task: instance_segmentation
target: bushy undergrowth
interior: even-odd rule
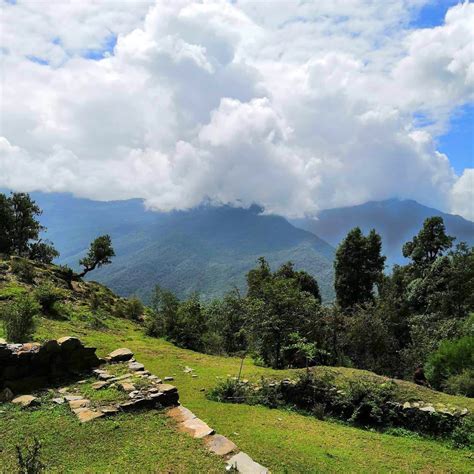
[[[25,259],[20,258],[12,259],[11,266],[11,270],[13,274],[17,276],[19,280],[23,281],[25,283],[33,283],[36,274],[35,269],[32,263]]]
[[[36,300],[31,295],[22,295],[16,299],[16,300],[5,305],[1,308],[0,317],[3,323],[5,333],[8,341],[16,343],[21,343],[30,340],[35,328],[35,317],[38,315],[40,307]]]
[[[404,410],[395,397],[395,382],[376,383],[363,380],[350,381],[346,390],[339,390],[334,382],[334,378],[330,373],[320,377],[311,372],[307,372],[294,381],[285,380],[280,382],[263,380],[257,385],[252,385],[236,379],[227,379],[210,391],[207,398],[215,401],[235,403],[259,404],[273,408],[288,408],[301,410],[320,419],[329,417],[362,427],[382,429],[397,429],[437,436],[453,436],[453,442],[458,446],[470,446],[473,440],[468,434],[472,427],[472,422],[456,417],[436,412],[428,413],[414,409]]]

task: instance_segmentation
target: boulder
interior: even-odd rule
[[[102,413],[104,412],[91,410],[87,408],[81,408],[77,410],[74,412],[81,423],[85,423],[104,416],[106,414]]]
[[[129,370],[136,372],[140,371],[144,371],[145,368],[144,365],[135,361],[136,362],[130,362],[128,366]]]
[[[121,362],[128,361],[133,358],[133,353],[130,349],[126,348],[119,348],[110,353],[108,357],[111,363],[112,362]]]
[[[29,395],[23,395],[18,397],[17,397],[12,400],[12,403],[19,405],[24,408],[35,406],[39,405],[39,401],[36,397]]]
[[[62,351],[67,352],[69,352],[79,348],[82,348],[83,346],[82,342],[77,338],[75,337],[71,337],[67,336],[59,339],[57,341]]]
[[[14,398],[14,394],[8,387],[0,391],[0,403],[3,403],[12,401]]]

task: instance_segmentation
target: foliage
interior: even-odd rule
[[[471,417],[465,417],[462,421],[453,431],[451,435],[451,439],[452,443],[455,448],[474,448],[474,419]]]
[[[43,313],[47,315],[53,315],[55,312],[55,306],[64,296],[62,291],[56,287],[50,282],[44,282],[38,287],[36,289],[34,293]]]
[[[111,237],[108,235],[103,235],[98,237],[92,242],[91,242],[89,250],[86,256],[78,263],[84,267],[79,276],[83,277],[89,272],[95,269],[111,263],[111,258],[116,255],[112,246]]]
[[[1,317],[5,334],[8,341],[16,343],[26,342],[31,339],[31,337],[35,329],[35,317],[39,311],[39,305],[34,298],[27,294],[20,296],[15,300],[4,305],[1,309]]]
[[[144,306],[142,302],[136,297],[132,297],[126,300],[125,307],[125,315],[130,319],[137,321],[140,319],[144,312]]]
[[[11,267],[12,273],[18,277],[22,281],[26,283],[33,283],[36,274],[35,269],[31,262],[25,259],[21,258],[14,258],[11,263]]]
[[[426,366],[426,370],[427,376],[432,385],[438,389],[443,388],[447,380],[451,377],[459,375],[464,371],[468,371],[472,374],[474,367],[474,336],[466,336],[454,341],[447,340],[442,342],[437,350],[429,356]],[[452,379],[451,384],[455,381]]]
[[[41,459],[41,445],[40,441],[35,437],[32,446],[27,446],[23,449],[17,445],[16,447],[18,466],[18,474],[39,474],[45,471],[46,466]]]
[[[45,263],[50,263],[52,259],[60,255],[49,241],[43,242],[39,237],[39,233],[46,230],[39,222],[38,217],[43,213],[34,200],[33,201],[28,193],[13,193],[9,196],[0,193],[0,252],[9,255],[15,255],[32,259]]]
[[[361,229],[357,227],[348,233],[346,237],[339,246],[336,252],[336,258],[334,263],[335,273],[335,287],[337,303],[345,310],[349,310],[358,304],[363,304],[372,301],[374,297],[374,286],[381,281],[385,261],[385,257],[381,255],[381,237],[373,230],[369,233],[367,237],[363,235]]]
[[[432,263],[448,249],[451,247],[455,238],[447,235],[443,219],[438,216],[428,218],[424,221],[423,226],[417,236],[414,236],[412,240],[404,244],[403,249],[403,256],[412,260],[415,266],[422,267]]]
[[[147,335],[155,337],[161,337],[173,333],[177,315],[177,311],[179,306],[179,300],[175,297],[173,293],[156,286],[153,294],[151,306],[151,311],[146,320],[146,331]]]
[[[456,395],[456,394],[468,397],[474,398],[474,368],[469,368],[471,369],[466,369],[457,374],[449,376],[444,383],[442,388],[448,393]]]

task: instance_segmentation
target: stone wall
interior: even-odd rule
[[[79,339],[72,337],[65,337],[57,340],[51,340],[43,344],[36,343],[18,344],[10,344],[0,341],[0,392],[6,388],[10,389],[14,393],[24,393],[36,389],[50,386],[60,379],[77,375],[98,366],[101,362],[95,353],[96,349],[85,347]]]

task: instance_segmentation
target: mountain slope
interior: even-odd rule
[[[358,226],[366,233],[374,228],[381,234],[383,242],[383,250],[387,258],[387,263],[389,267],[396,263],[401,263],[405,261],[401,251],[403,244],[417,234],[426,218],[433,216],[439,216],[443,217],[448,234],[456,236],[456,242],[465,241],[474,245],[474,223],[456,215],[447,214],[435,209],[424,206],[412,200],[405,200],[391,199],[386,201],[370,202],[356,206],[326,210],[322,211],[316,219],[297,219],[291,220],[292,224],[298,227],[312,232],[336,247],[346,235],[349,230]]]
[[[256,206],[246,209],[224,206],[220,207],[204,206],[191,210],[162,213],[146,211],[141,200],[98,202],[74,198],[68,195],[35,193],[33,197],[43,209],[42,223],[49,229],[46,236],[52,240],[61,253],[60,263],[65,263],[77,268],[77,262],[84,253],[90,241],[99,234],[107,233],[111,235],[116,253],[113,264],[95,271],[90,278],[106,284],[122,295],[138,294],[146,300],[156,283],[173,291],[181,297],[189,296],[193,292],[198,292],[205,298],[218,297],[235,286],[245,290],[245,275],[255,264],[258,257],[265,256],[273,268],[291,259],[298,269],[304,269],[317,277],[325,301],[333,298],[333,273],[332,262],[335,249],[312,233],[294,227],[282,217],[259,214],[262,210]]]

